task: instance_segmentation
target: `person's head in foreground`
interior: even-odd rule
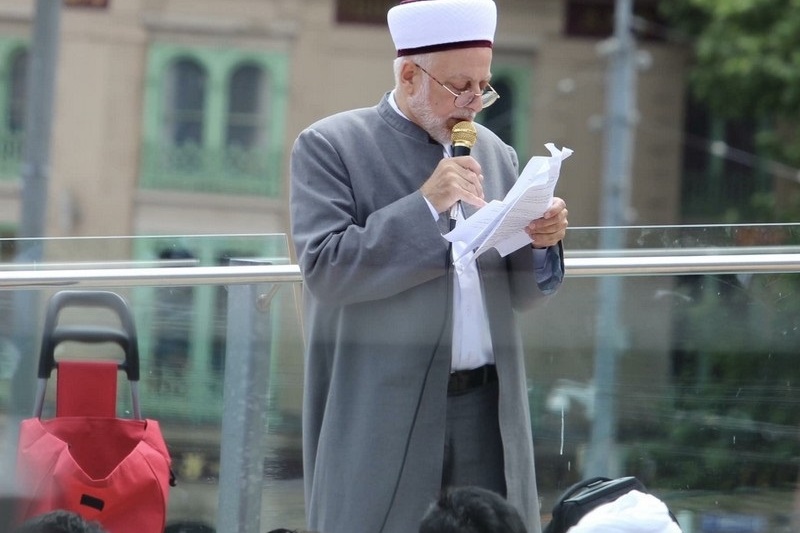
[[[681,529],[671,516],[667,507],[662,501],[652,495],[633,490],[611,502],[599,506],[588,513],[575,525],[569,529],[567,533],[681,533]]]
[[[56,510],[30,518],[13,530],[13,533],[108,533],[99,523],[92,521],[88,521],[79,515],[73,512],[62,510]]]
[[[427,511],[420,525],[419,533],[528,533],[517,509],[497,493],[478,487],[458,487],[444,490]]]

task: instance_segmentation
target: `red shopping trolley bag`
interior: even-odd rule
[[[17,483],[26,500],[21,509],[21,520],[56,509],[66,509],[101,523],[110,533],[148,533],[164,531],[169,488],[172,481],[169,454],[157,421],[141,418],[138,392],[139,370],[138,343],[132,315],[126,301],[116,293],[103,291],[60,291],[51,298],[46,312],[38,372],[38,386],[33,418],[21,422],[17,459]],[[114,343],[121,347],[125,355],[124,361],[55,361],[56,346],[64,342],[91,343]],[[122,327],[58,325],[59,312],[68,306],[105,308],[116,312]],[[115,412],[118,371],[124,371],[130,384],[133,418],[119,418]],[[46,384],[54,367],[57,371],[55,417],[42,419]]]

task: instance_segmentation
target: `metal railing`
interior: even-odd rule
[[[0,271],[0,290],[18,289],[57,288],[168,286],[269,283],[290,282],[301,282],[302,278],[299,267],[295,265],[264,265],[262,266],[173,267],[153,268],[95,268],[85,269],[78,266],[71,268],[65,266],[52,270],[24,270]]]
[[[800,272],[800,253],[792,246],[787,253],[779,253],[772,247],[768,253],[762,247],[725,248],[663,249],[649,251],[633,250],[605,251],[601,253],[582,251],[567,252],[565,256],[566,275],[571,277],[687,275],[706,274],[762,273],[787,273]],[[81,263],[70,264],[62,263],[56,268],[52,269],[0,270],[0,290],[46,288],[74,288],[197,285],[302,282],[302,275],[298,265],[218,266],[119,268],[87,268]]]

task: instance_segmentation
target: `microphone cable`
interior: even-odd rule
[[[378,533],[383,532],[395,502],[410,448],[410,442],[414,431],[430,372],[436,353],[440,347],[446,331],[447,324],[451,322],[453,310],[453,296],[452,292],[454,283],[452,265],[452,242],[448,243],[444,274],[446,286],[445,293],[446,312],[436,342],[431,352],[426,368],[425,373],[417,398],[416,404],[409,431],[404,448],[403,455],[397,477],[387,510]],[[450,217],[450,231],[455,226],[455,219]]]
[[[445,316],[436,343],[433,348],[426,366],[425,374],[418,395],[416,404],[397,477],[387,510],[380,528],[379,533],[383,532],[396,499],[405,465],[407,461],[412,436],[414,432],[424,393],[436,353],[440,347],[445,334],[447,324],[451,322],[453,311],[453,288],[454,282],[452,266],[453,256],[453,242],[448,242],[445,266],[446,298],[445,300],[446,306]],[[474,124],[470,121],[462,121],[453,126],[451,133],[451,138],[453,146],[453,156],[469,155],[477,137],[477,132]],[[456,223],[456,216],[454,210],[460,209],[460,201],[448,211],[449,219],[449,231],[454,230]]]

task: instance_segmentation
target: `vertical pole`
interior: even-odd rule
[[[25,132],[22,150],[22,205],[19,238],[35,238],[44,236],[45,228],[47,192],[50,169],[51,136],[56,72],[58,51],[61,1],[47,0],[37,0],[26,89]]]
[[[601,219],[600,249],[620,249],[624,244],[622,226],[627,223],[630,200],[631,167],[633,152],[633,130],[636,112],[635,43],[631,30],[632,20],[632,0],[615,0],[614,29],[606,92],[605,148]],[[607,275],[599,280],[596,325],[596,350],[594,364],[595,404],[585,476],[601,476],[615,477],[620,473],[616,448],[616,401],[617,359],[622,343],[622,331],[619,316],[621,277]]]
[[[267,417],[269,372],[271,355],[269,308],[271,292],[263,286],[251,285],[233,285],[228,288],[228,321],[223,386],[223,407],[217,523],[217,530],[222,532],[259,533],[264,472],[264,440]],[[254,264],[255,260],[232,260],[230,264]]]
[[[32,33],[26,88],[25,126],[22,150],[21,182],[22,186],[21,218],[18,231],[19,243],[15,261],[21,263],[38,263],[43,256],[41,239],[45,232],[45,218],[48,181],[55,78],[58,52],[61,0],[37,0]],[[18,421],[31,415],[33,407],[37,361],[36,341],[39,311],[39,292],[31,290],[24,290],[13,293],[14,344],[21,356],[12,385],[8,439],[10,439],[10,449],[16,450]],[[5,454],[13,459],[15,454]]]

